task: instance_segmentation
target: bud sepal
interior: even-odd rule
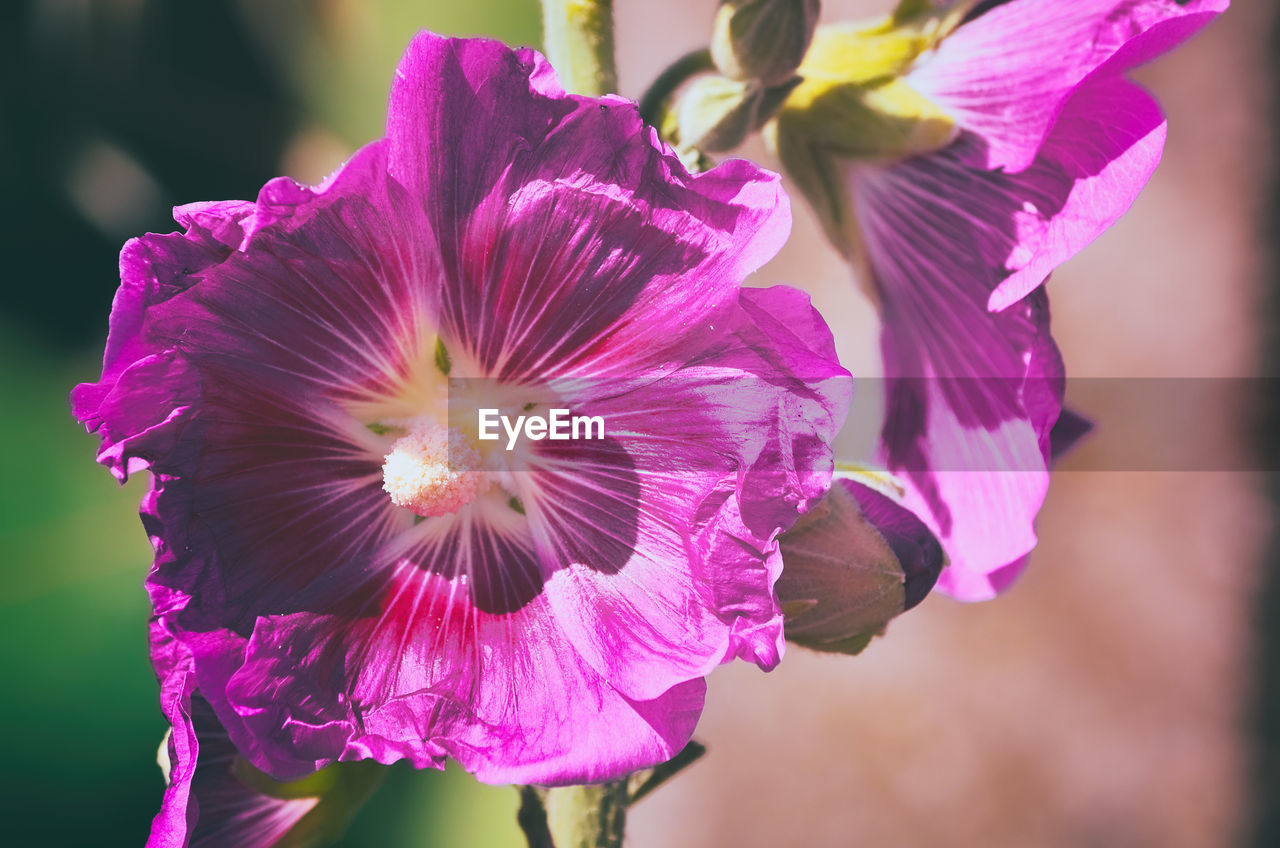
[[[837,479],[825,499],[780,540],[785,567],[776,587],[786,622],[787,641],[822,652],[857,654],[897,616],[918,604],[932,588],[947,560],[937,539],[918,517],[884,492],[883,477],[857,474]]]

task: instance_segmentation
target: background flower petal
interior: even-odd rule
[[[1057,211],[1044,210],[1026,214],[1049,219],[1035,229],[1035,236],[1023,239],[1007,267],[1013,272],[994,289],[987,305],[995,312],[1007,307],[1041,283],[1056,267],[1085,247],[1127,212],[1161,160],[1167,127],[1157,103],[1141,88],[1120,78],[1087,80],[1071,96],[1032,167],[1010,179],[1025,188],[1027,197],[1059,196],[1064,178],[1071,188]],[[1018,261],[1028,256],[1030,260],[1018,267]]]
[[[941,43],[934,54],[907,77],[909,83],[943,107],[964,128],[981,135],[988,143],[982,166],[1016,173],[1031,165],[1073,89],[1106,63],[1105,73],[1115,76],[1178,45],[1227,8],[1230,0],[1074,0],[1070,2],[1015,0],[997,6],[963,25]]]

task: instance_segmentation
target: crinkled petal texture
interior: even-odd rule
[[[344,832],[351,818],[381,781],[381,767],[374,763],[340,764],[287,785],[275,782],[243,760],[196,685],[192,651],[159,615],[150,624],[152,658],[161,687],[161,708],[172,725],[161,760],[168,785],[160,811],[153,822],[147,848],[220,848],[231,845],[258,848],[289,845],[293,848],[330,844]]]
[[[161,685],[161,706],[172,727],[167,743],[168,781],[160,813],[154,819],[147,848],[211,848],[230,845],[264,848],[277,844],[317,805],[318,797],[275,798],[256,790],[235,776],[237,752],[206,702],[196,692],[190,651],[158,620],[151,625],[152,654]]]
[[[1055,267],[1083,248],[1126,212],[1160,161],[1166,126],[1155,100],[1121,76],[1126,70],[1181,42],[1226,7],[1227,3],[1141,0],[1053,3],[1013,0],[990,9],[960,27],[906,80],[953,114],[962,133],[945,149],[884,166],[847,166],[867,257],[884,306],[883,352],[890,393],[882,459],[911,483],[910,502],[942,540],[951,560],[937,586],[962,600],[988,599],[1010,583],[1036,541],[1031,525],[1046,492],[1051,432],[1061,412],[1062,365],[1048,330],[1047,301],[1036,290]]]
[[[737,161],[693,177],[641,122],[632,103],[565,96],[541,56],[488,42],[423,35],[413,41],[396,77],[386,140],[366,147],[318,189],[273,180],[252,204],[209,204],[177,210],[185,233],[141,238],[127,245],[102,381],[76,389],[75,413],[104,437],[100,459],[122,477],[144,466],[155,474],[142,514],[156,549],[152,600],[191,654],[196,685],[243,756],[275,778],[290,779],[333,761],[371,758],[437,767],[452,756],[484,781],[552,784],[604,780],[665,760],[686,744],[702,707],[705,673],[736,656],[770,669],[782,652],[781,616],[772,590],[781,568],[775,538],[826,491],[832,471],[830,443],[846,412],[852,381],[836,361],[830,333],[804,297],[791,289],[741,290],[741,278],[774,255],[790,225],[778,177]],[[424,519],[392,504],[382,489],[382,462],[394,438],[384,431],[433,403],[435,387],[467,380],[513,398],[552,387],[575,414],[604,419],[605,438],[530,442],[460,509]]]

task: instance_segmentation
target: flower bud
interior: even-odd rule
[[[717,67],[728,77],[743,81],[756,80],[766,87],[779,85],[794,75],[804,57],[814,33],[820,10],[820,0],[724,0],[716,14],[710,51]]]
[[[681,98],[677,116],[677,132],[681,148],[694,149],[710,152],[719,152],[731,149],[741,144],[757,125],[758,108],[764,93],[757,84],[737,81],[718,76],[707,76],[695,81]]]
[[[825,499],[780,539],[784,568],[776,588],[786,620],[787,641],[819,651],[852,654],[860,652],[894,617],[918,604],[930,592],[946,560],[937,538],[913,513],[869,485],[850,479],[837,479]]]

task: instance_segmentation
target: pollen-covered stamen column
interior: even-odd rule
[[[395,505],[406,508],[423,517],[439,516],[455,512],[473,500],[488,487],[488,479],[480,469],[481,456],[468,436],[456,428],[448,428],[429,420],[414,423],[408,434],[398,439],[386,456],[383,467],[384,487]]]

